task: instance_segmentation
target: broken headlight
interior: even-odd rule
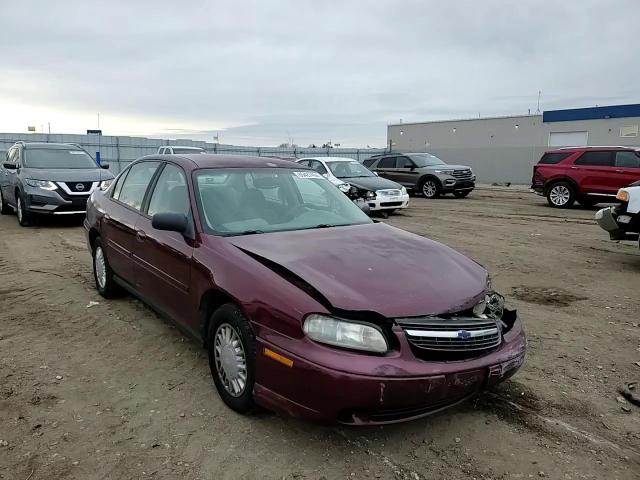
[[[388,346],[383,334],[378,328],[370,324],[352,322],[325,315],[317,314],[310,314],[305,318],[303,329],[306,335],[313,340],[330,345],[351,349],[367,351],[378,353],[383,353],[388,350]]]

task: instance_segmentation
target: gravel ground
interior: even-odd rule
[[[625,381],[640,380],[640,252],[635,245],[612,243],[593,221],[593,209],[552,210],[540,198],[519,189],[476,190],[467,199],[412,200],[411,208],[384,221],[445,243],[481,262],[492,272],[495,285],[521,313],[531,348],[525,365],[511,381],[473,401],[433,417],[394,426],[361,429],[317,425],[264,412],[246,418],[224,407],[211,381],[205,352],[132,297],[106,302],[93,289],[90,260],[79,223],[47,222],[32,228],[18,228],[15,216],[0,217],[0,476],[1,480],[150,478],[218,479],[261,478],[294,479],[374,478],[389,479],[502,479],[539,478],[636,479],[640,477],[640,408],[622,401],[615,389]]]

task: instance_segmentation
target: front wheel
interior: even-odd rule
[[[468,196],[471,192],[471,190],[466,190],[468,191],[455,191],[453,192],[455,197],[458,198],[463,198]]]
[[[440,188],[436,180],[428,178],[423,182],[421,190],[425,198],[431,199],[436,198],[440,195]]]
[[[554,208],[568,208],[572,206],[575,201],[576,197],[575,191],[571,184],[564,182],[559,182],[554,184],[548,189],[547,198],[549,205]]]
[[[18,193],[16,200],[16,208],[17,218],[20,226],[24,227],[30,225],[31,217],[30,212],[26,211],[24,202],[21,196]]]
[[[247,413],[254,408],[253,391],[255,380],[256,342],[254,334],[249,323],[238,306],[230,303],[222,306],[214,312],[210,322],[207,338],[208,354],[211,373],[218,393],[227,406],[240,413]]]

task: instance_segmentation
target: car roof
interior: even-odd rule
[[[593,150],[629,150],[633,151],[638,149],[638,147],[628,146],[576,146],[572,147],[560,147],[548,150],[544,153],[569,153],[586,151]]]
[[[186,168],[194,169],[209,168],[289,168],[304,169],[308,168],[291,161],[270,157],[264,157],[240,155],[212,154],[190,154],[158,155],[156,154],[143,157],[137,160],[149,160],[158,159],[170,161],[180,164]]]
[[[177,148],[195,150],[200,151],[204,151],[204,148],[200,147],[191,146],[173,145],[164,145],[166,146],[162,146],[159,148],[166,147]]]
[[[305,157],[298,159],[301,160],[314,160],[323,161],[328,162],[326,161],[345,162],[349,162],[358,161],[354,159],[347,157],[334,157],[327,156],[323,157]]]
[[[58,149],[62,150],[75,149],[82,150],[82,148],[76,144],[62,143],[33,142],[18,142],[23,144],[25,148],[36,148],[41,149],[45,148],[50,149]]]

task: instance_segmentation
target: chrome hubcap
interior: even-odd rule
[[[552,188],[550,194],[550,199],[553,204],[558,206],[562,206],[568,203],[570,196],[570,192],[568,188],[563,185],[557,185]]]
[[[437,188],[437,187],[433,181],[426,181],[424,185],[423,186],[423,192],[426,197],[432,197],[436,194]]]
[[[246,358],[243,346],[237,331],[230,324],[224,323],[217,328],[214,345],[214,355],[216,370],[219,378],[226,391],[234,397],[238,397],[243,394],[246,386],[247,374]]]
[[[106,267],[104,255],[102,248],[98,247],[96,250],[94,257],[94,264],[96,277],[98,284],[100,288],[105,288],[106,282]]]

